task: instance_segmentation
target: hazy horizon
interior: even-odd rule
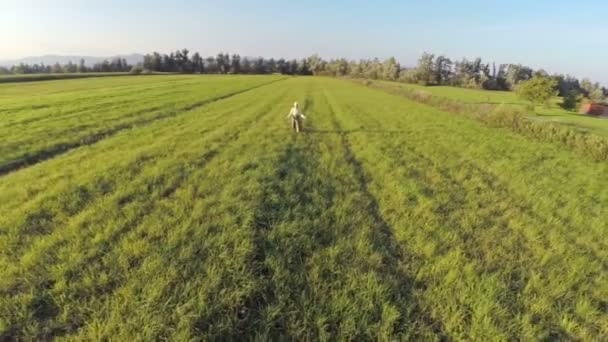
[[[608,32],[608,25],[602,24],[602,13],[608,9],[608,4],[595,0],[580,1],[575,4],[567,1],[538,1],[534,3],[516,0],[507,5],[488,4],[480,0],[449,2],[435,0],[423,2],[405,1],[397,3],[387,0],[373,2],[340,0],[328,3],[317,0],[286,4],[277,0],[262,0],[255,3],[238,0],[228,3],[182,0],[166,3],[158,1],[127,1],[109,0],[102,3],[88,1],[60,0],[50,3],[40,0],[8,0],[0,12],[0,39],[4,42],[0,60],[12,60],[25,57],[49,55],[106,56],[149,53],[153,51],[168,52],[184,47],[208,56],[224,51],[250,56],[301,58],[317,53],[326,58],[343,57],[353,59],[395,56],[403,65],[412,66],[423,52],[443,54],[453,59],[482,57],[485,62],[518,63],[544,69],[551,73],[564,73],[608,84],[608,71],[602,63],[608,59],[608,49],[596,42]]]

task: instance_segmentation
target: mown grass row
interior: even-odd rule
[[[151,78],[141,77],[94,78],[83,80],[69,80],[12,85],[8,84],[0,85],[0,102],[1,106],[0,113],[5,114],[23,112],[32,117],[40,117],[52,110],[61,113],[65,111],[64,105],[71,109],[76,103],[83,106],[94,105],[100,101],[110,101],[116,97],[123,97],[152,90],[183,90],[184,86],[191,86],[204,82],[208,84],[213,84],[213,77],[189,76],[165,76],[167,77]],[[215,79],[221,84],[225,76],[219,76]],[[12,116],[2,116],[6,120],[16,119]],[[31,94],[38,95],[32,99]],[[238,77],[232,81],[239,81]]]
[[[101,141],[0,178],[0,337],[8,339],[143,340],[287,339],[306,340],[515,340],[570,339],[597,340],[608,333],[606,272],[608,257],[605,238],[608,195],[605,191],[608,167],[546,143],[536,142],[385,93],[338,80],[312,77],[292,79],[260,87],[145,126],[126,130]],[[299,100],[308,116],[303,134],[290,133],[284,117],[292,101]]]
[[[94,143],[119,131],[139,125],[145,125],[152,121],[172,116],[229,96],[278,80],[276,77],[250,77],[235,79],[207,79],[201,78],[195,83],[189,82],[177,85],[177,89],[166,85],[160,88],[155,87],[150,90],[135,87],[126,97],[119,91],[107,95],[111,100],[104,96],[95,101],[89,98],[80,99],[61,104],[55,103],[49,98],[49,103],[44,109],[31,111],[17,111],[7,114],[12,120],[0,130],[4,140],[0,150],[0,175],[14,170],[58,155],[77,147]],[[22,121],[17,125],[9,123],[16,119]]]
[[[424,308],[432,313],[433,318],[441,322],[448,336],[456,338],[489,339],[595,339],[608,333],[608,318],[605,311],[607,287],[603,284],[608,264],[604,235],[607,228],[605,220],[607,198],[602,185],[607,182],[605,164],[585,161],[554,146],[532,143],[507,133],[498,132],[412,104],[404,105],[389,96],[374,95],[374,99],[382,103],[384,108],[373,112],[365,110],[366,92],[354,89],[337,92],[332,86],[338,114],[345,126],[354,129],[360,125],[376,131],[399,129],[399,134],[385,133],[374,137],[361,133],[351,134],[355,153],[360,154],[372,184],[372,193],[378,197],[385,218],[394,228],[401,246],[414,255],[411,271],[422,285],[415,291]]]
[[[188,208],[198,208],[207,197],[192,192],[223,190],[206,173],[207,165],[252,126],[260,127],[257,118],[269,115],[268,108],[278,108],[278,103],[286,105],[290,100],[282,101],[280,87],[270,92],[277,94],[257,105],[253,105],[260,93],[243,94],[217,103],[202,111],[194,111],[183,116],[126,133],[68,157],[45,163],[66,179],[55,187],[42,180],[38,186],[45,187],[36,199],[16,210],[0,226],[8,228],[3,239],[3,261],[7,276],[3,282],[3,318],[8,329],[4,334],[40,338],[73,333],[89,322],[94,335],[95,319],[87,319],[93,313],[104,315],[118,312],[101,310],[109,295],[136,287],[147,286],[153,279],[135,279],[131,285],[124,285],[138,274],[156,279],[161,271],[178,269],[156,268],[152,274],[145,273],[149,267],[160,267],[159,263],[177,263],[193,246],[172,245],[172,242],[200,244],[202,240],[192,239],[198,234],[203,234],[202,227],[192,224]],[[89,172],[78,173],[76,168],[61,168],[69,163],[98,165]],[[3,178],[5,185],[12,188],[16,177],[23,176],[23,172]],[[134,315],[132,320],[113,322],[136,327],[139,322]],[[207,264],[200,260],[182,267],[197,269]],[[171,245],[175,254],[159,251]],[[224,168],[216,169],[216,177],[223,177]],[[226,201],[226,205],[239,205],[239,201]],[[171,314],[167,312],[157,318],[165,320]],[[207,185],[201,191],[199,182],[204,180]],[[122,325],[122,333],[128,334],[129,328]],[[136,305],[139,315],[148,316]],[[117,150],[117,146],[127,149],[128,153]],[[225,272],[236,272],[233,268],[227,267]],[[145,336],[144,331],[138,330],[139,336]],[[151,292],[163,289],[152,287]],[[112,329],[110,321],[105,328]],[[144,259],[145,265],[138,264]]]
[[[266,175],[263,186],[266,190],[255,220],[258,233],[260,273],[263,280],[263,290],[250,303],[245,311],[255,313],[248,326],[255,327],[257,337],[264,339],[288,338],[301,340],[312,339],[390,339],[398,336],[411,338],[433,336],[433,326],[421,319],[411,292],[411,280],[401,272],[403,260],[389,230],[377,211],[375,200],[367,191],[360,175],[358,163],[329,114],[329,107],[321,91],[313,89],[307,112],[310,118],[304,134],[289,142],[283,156],[278,160],[276,172]]]
[[[3,285],[6,335],[45,339],[55,335],[89,339],[118,338],[168,339],[217,338],[313,338],[317,337],[368,338],[397,336],[423,336],[431,334],[429,325],[416,319],[408,281],[400,272],[400,257],[370,195],[363,188],[355,159],[340,134],[326,132],[336,128],[330,117],[326,117],[328,107],[322,95],[310,90],[314,84],[292,83],[288,100],[283,95],[270,97],[207,133],[225,139],[231,131],[237,140],[212,148],[200,146],[201,139],[191,142],[202,147],[204,164],[182,170],[174,165],[194,162],[191,154],[162,152],[160,156],[148,155],[134,148],[141,170],[134,170],[132,179],[118,179],[116,186],[93,180],[100,171],[77,177],[65,169],[67,181],[52,197],[50,189],[42,191],[38,201],[30,202],[16,221],[3,222],[2,226],[21,227],[9,235],[14,237],[3,259],[9,275]],[[182,136],[178,122],[189,123],[186,130],[194,132],[210,123],[193,123],[193,113],[163,124],[164,135],[152,125],[92,147],[83,162],[100,163],[105,147],[131,140],[134,147],[148,136]],[[293,136],[283,121],[284,104],[295,98],[308,98],[305,107],[311,118],[310,135]],[[24,240],[25,228],[38,226],[29,219],[32,209],[43,211],[53,208],[51,225]],[[228,119],[223,114],[230,102],[238,99],[239,107],[229,109],[237,114],[243,101],[251,105],[260,90],[205,108],[217,118]],[[87,194],[85,203],[74,197],[66,208],[63,195],[76,192]],[[164,140],[147,151],[152,152],[171,144]],[[45,163],[63,165],[76,156]],[[90,189],[105,188],[101,195]],[[259,119],[249,116],[248,112],[263,116]],[[191,150],[181,142],[180,150]],[[24,171],[8,177],[18,178]],[[99,154],[98,161],[88,159]]]
[[[393,94],[399,95],[415,101],[435,107],[441,110],[476,119],[490,126],[495,127],[505,128],[536,140],[560,144],[592,159],[602,161],[608,161],[608,137],[589,133],[587,128],[579,127],[574,124],[569,124],[539,120],[529,118],[524,107],[509,104],[491,103],[473,103],[451,98],[433,95],[427,92],[397,86],[388,82],[379,83],[369,82],[362,82],[371,87],[383,90]],[[596,118],[596,125],[604,129],[608,124],[604,125],[603,121]]]
[[[94,73],[73,73],[51,74],[39,74],[17,75],[10,75],[0,76],[0,83],[30,82],[39,81],[57,80],[74,79],[78,79],[96,77],[101,77],[124,76],[130,74],[126,72],[110,72],[106,73],[100,72],[96,72]]]
[[[82,89],[74,89],[72,85],[57,86],[54,82],[46,83],[42,87],[39,83],[34,87],[22,87],[18,86],[4,87],[3,91],[7,94],[2,100],[2,108],[0,112],[3,116],[3,126],[13,126],[46,119],[52,116],[61,118],[62,116],[101,105],[111,105],[123,99],[134,101],[139,99],[131,95],[146,93],[156,90],[158,95],[177,90],[183,92],[186,87],[196,85],[196,80],[184,79],[158,81],[154,82],[133,78],[140,82],[127,82],[123,79],[106,80],[102,83],[91,83],[98,86],[94,87],[84,81],[66,81],[64,82],[82,84]],[[27,94],[33,93],[40,93],[35,99],[28,98]]]

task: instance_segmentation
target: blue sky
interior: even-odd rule
[[[251,56],[298,58],[318,53],[325,57],[369,58],[395,56],[404,64],[412,66],[423,51],[447,55],[454,59],[479,57],[499,63],[517,62],[554,72],[570,73],[579,77],[588,77],[608,85],[608,23],[606,19],[608,1],[592,0],[566,1],[533,0],[489,1],[474,0],[454,1],[449,0],[405,1],[310,0],[302,1],[259,0],[205,1],[183,0],[166,1],[150,0],[106,0],[102,1],[74,0],[1,0],[0,5],[0,59],[49,54],[78,55],[108,55],[138,52],[143,53],[155,50],[165,52],[185,47],[205,55],[225,51]]]

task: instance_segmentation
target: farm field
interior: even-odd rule
[[[126,128],[132,127],[198,107],[210,101],[279,79],[273,76],[224,78],[220,77],[199,78],[183,76],[175,77],[131,77],[117,79],[103,78],[45,83],[36,82],[21,86],[0,85],[0,115],[4,116],[0,126],[0,134],[5,141],[0,147],[0,173],[11,171],[22,166],[52,157],[72,148],[92,143]],[[35,98],[31,99],[31,94],[38,94]]]
[[[0,291],[0,340],[205,340],[209,339],[384,340],[599,340],[608,333],[608,162],[593,162],[554,144],[542,143],[351,82],[329,78],[265,76],[132,76],[0,85]],[[302,134],[290,132],[285,116],[294,100],[299,101],[308,117]]]
[[[0,83],[28,82],[35,81],[57,80],[70,79],[95,78],[101,77],[124,76],[129,75],[129,73],[123,72],[88,72],[86,73],[58,73],[24,74],[16,75],[12,74],[0,75]]]
[[[389,87],[393,89],[403,88],[425,92],[439,97],[443,97],[456,100],[467,103],[478,104],[503,104],[513,106],[525,107],[527,102],[518,97],[516,93],[505,91],[496,91],[469,89],[457,87],[443,86],[431,86],[427,87],[413,84],[408,84],[384,81],[374,81],[385,87]],[[551,102],[550,107],[537,106],[530,115],[531,119],[554,122],[579,130],[589,132],[608,137],[608,119],[595,117],[568,111],[560,107],[562,99],[556,96]]]

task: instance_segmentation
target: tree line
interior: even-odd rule
[[[289,75],[312,75],[309,65],[309,59],[292,60],[257,57],[242,57],[238,54],[220,53],[214,56],[203,57],[197,52],[191,54],[187,48],[166,54],[155,52],[144,55],[143,61],[135,65],[129,65],[125,59],[105,60],[88,68],[83,59],[77,64],[70,62],[63,65],[56,63],[52,65],[36,64],[26,64],[22,63],[8,68],[0,67],[0,74],[64,73],[109,72],[130,72],[137,73],[156,72],[179,73],[214,74],[268,74],[277,73]]]
[[[155,52],[144,55],[143,62],[133,66],[123,59],[106,60],[89,67],[82,60],[77,64],[70,62],[64,65],[21,64],[8,68],[0,68],[0,73],[24,74],[39,73],[106,72],[131,72],[135,73],[156,72],[210,74],[268,74],[277,73],[289,75],[319,75],[386,80],[420,84],[425,86],[442,85],[491,90],[516,90],[522,83],[537,77],[550,78],[557,94],[574,103],[585,97],[597,102],[604,101],[608,95],[608,89],[586,79],[580,80],[570,75],[558,74],[550,75],[543,70],[535,70],[522,64],[499,64],[484,62],[481,58],[453,60],[445,56],[425,53],[420,57],[416,66],[409,68],[402,67],[394,57],[383,60],[377,58],[354,61],[343,58],[326,60],[317,55],[298,60],[291,60],[257,57],[242,57],[238,54],[220,53],[214,56],[203,57],[197,52],[191,54],[187,48],[166,54]]]
[[[56,63],[51,65],[46,65],[43,63],[28,64],[22,63],[13,66],[9,68],[4,67],[0,67],[0,74],[34,74],[57,73],[75,73],[98,72],[129,72],[134,68],[124,58],[116,58],[115,59],[102,61],[91,66],[87,66],[84,59],[81,59],[77,64],[70,61],[65,64]]]
[[[407,68],[403,67],[392,57],[382,61],[376,58],[356,61],[350,61],[342,58],[326,61],[316,55],[308,58],[312,74],[340,77],[349,77],[397,81],[407,83],[420,84],[426,86],[443,85],[479,89],[512,91],[517,89],[521,84],[534,78],[546,78],[550,79],[556,93],[570,101],[578,101],[582,96],[597,102],[604,101],[608,95],[608,89],[595,82],[586,79],[580,80],[570,75],[558,74],[549,75],[545,70],[535,70],[527,66],[519,64],[499,64],[485,62],[480,58],[470,60],[465,58],[455,61],[443,55],[438,56],[428,53],[423,53],[415,67]]]
[[[183,49],[167,54],[162,54],[155,52],[145,55],[143,60],[142,67],[144,71],[188,73],[211,74],[268,74],[277,73],[289,75],[311,75],[308,59],[295,60],[276,59],[272,58],[268,59],[261,57],[254,58],[246,57],[242,57],[238,54],[220,53],[215,56],[203,57],[197,52],[189,56],[189,49]]]

